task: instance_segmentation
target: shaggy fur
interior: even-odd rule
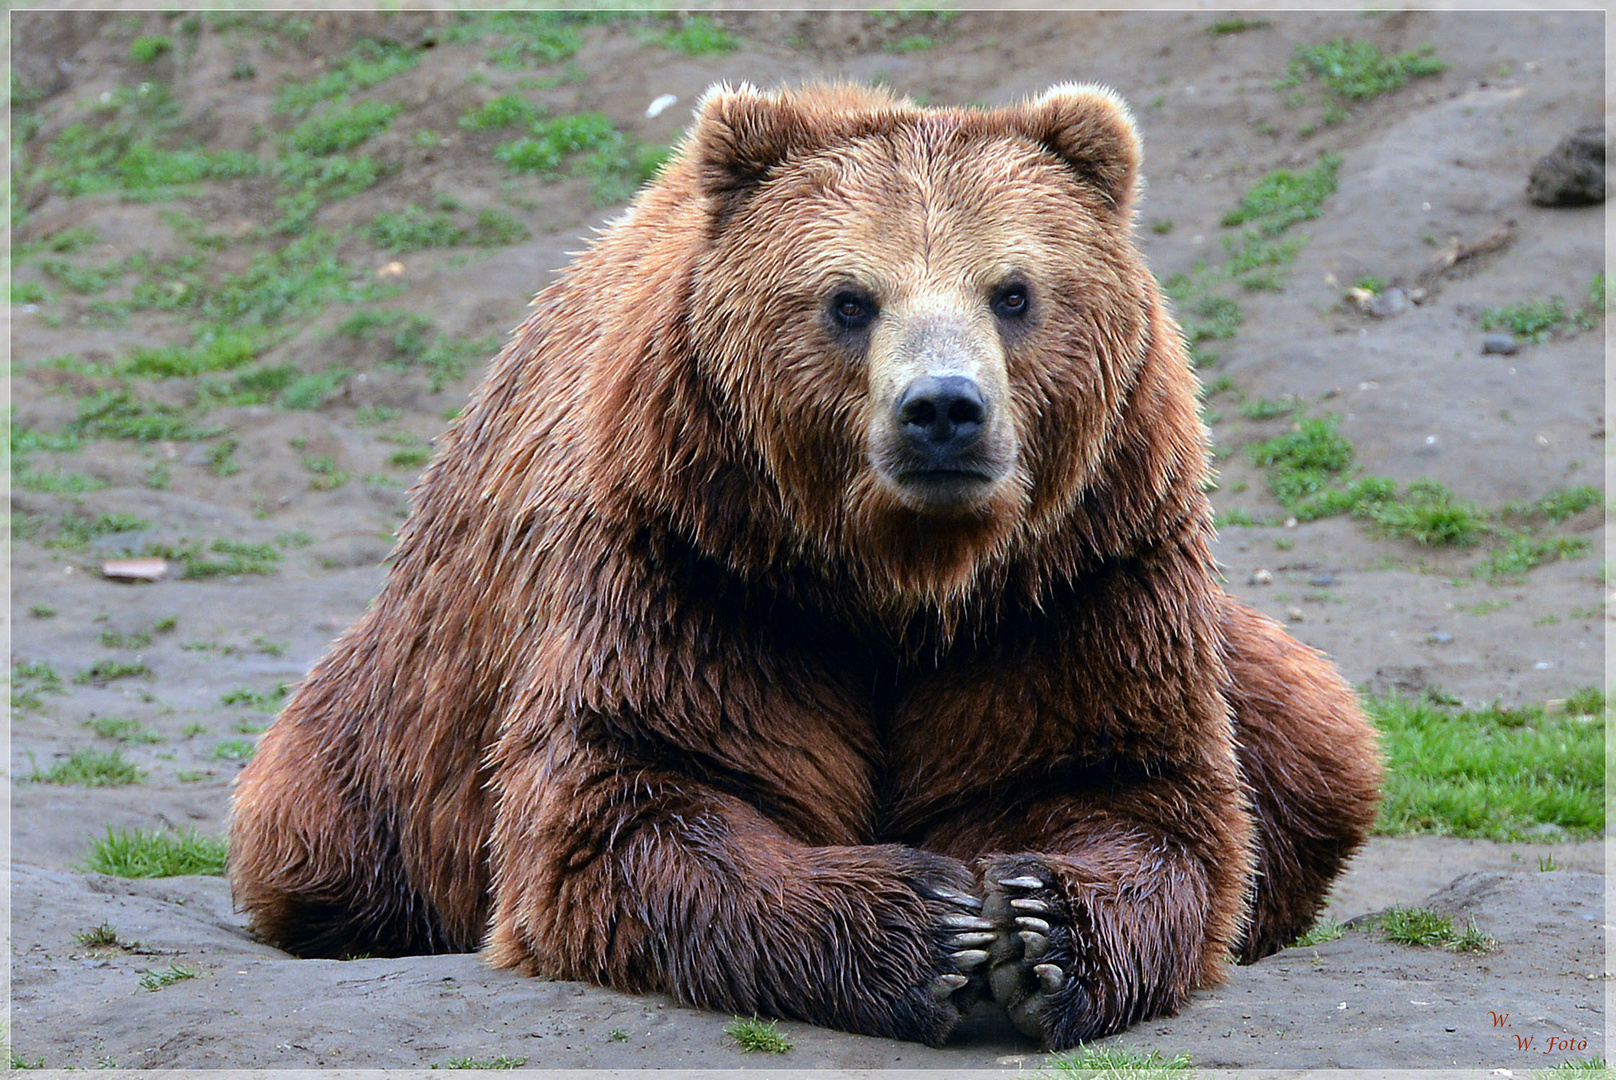
[[[1329,663],[1220,591],[1210,557],[1206,446],[1181,337],[1131,239],[1140,147],[1128,114],[1108,91],[1069,86],[1005,110],[921,109],[873,91],[828,86],[791,93],[715,89],[665,173],[536,304],[422,478],[383,593],[305,680],[262,742],[233,799],[230,875],[236,901],[265,940],[310,957],[476,949],[520,971],[670,994],[686,1002],[940,1044],[978,994],[995,996],[1021,1027],[1057,1049],[1180,1007],[1190,990],[1219,982],[1231,954],[1255,960],[1304,931],[1375,813],[1379,765],[1373,735]],[[916,427],[893,404],[920,376],[942,372],[979,389],[981,437],[942,469],[916,471]]]

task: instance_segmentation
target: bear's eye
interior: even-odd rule
[[[831,299],[830,310],[837,325],[844,330],[853,331],[864,329],[875,319],[877,310],[874,300],[867,295],[850,290],[844,290],[836,293]]]
[[[1028,286],[1020,282],[1012,281],[1002,285],[993,293],[992,306],[995,314],[1000,318],[1015,319],[1025,315],[1030,305]]]

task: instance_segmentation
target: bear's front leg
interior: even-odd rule
[[[1114,775],[1087,793],[1059,793],[1045,789],[991,816],[957,823],[953,841],[937,847],[959,854],[970,848],[989,853],[978,861],[984,895],[983,917],[994,924],[998,938],[989,946],[988,986],[1019,1029],[1055,1051],[1179,1009],[1191,990],[1222,981],[1243,921],[1249,884],[1250,818],[1238,785],[1225,772],[1176,782],[1159,775],[1120,784]]]
[[[865,1034],[941,1044],[980,993],[993,925],[983,918],[973,875],[960,860],[897,845],[813,845],[789,835],[754,805],[687,774],[574,747],[547,747],[512,759],[499,778],[500,803],[492,844],[495,900],[487,951],[492,962],[529,973],[589,981],[631,992],[665,992],[688,1004],[746,1015],[778,1016]]]

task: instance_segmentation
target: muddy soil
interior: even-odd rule
[[[385,342],[336,332],[358,310],[424,313],[446,338],[477,343],[509,332],[529,299],[621,204],[593,204],[588,178],[512,176],[491,154],[507,133],[464,130],[457,119],[501,94],[516,93],[556,115],[594,109],[643,145],[674,142],[699,92],[715,81],[879,80],[932,103],[1003,103],[1069,79],[1109,83],[1132,101],[1147,148],[1140,240],[1160,277],[1224,259],[1222,217],[1263,174],[1339,154],[1338,185],[1273,289],[1238,294],[1245,319],[1202,377],[1228,380],[1248,401],[1300,399],[1309,415],[1335,413],[1364,470],[1405,483],[1428,476],[1487,509],[1601,479],[1604,469],[1603,322],[1504,354],[1483,354],[1482,310],[1555,295],[1580,304],[1604,258],[1604,208],[1537,208],[1524,194],[1530,167],[1565,134],[1604,115],[1604,25],[1596,12],[1266,13],[1221,34],[1217,12],[969,12],[947,19],[850,13],[726,13],[718,21],[741,42],[732,52],[689,56],[660,42],[664,28],[615,22],[581,27],[582,45],[564,61],[502,65],[490,41],[457,41],[445,12],[214,19],[139,13],[30,11],[12,15],[14,69],[29,98],[13,244],[38,246],[89,228],[94,240],[62,254],[23,249],[10,328],[15,424],[54,432],[108,380],[91,365],[191,339],[184,305],[114,311],[138,274],[101,292],[76,292],[43,264],[101,268],[146,250],[156,262],[201,250],[212,281],[287,241],[270,232],[283,192],[267,179],[197,183],[173,199],[133,200],[113,191],[73,196],[27,177],[63,131],[125,88],[166,83],[187,132],[205,148],[270,155],[297,119],[274,110],[282,86],[321,79],[360,38],[432,45],[417,66],[356,95],[405,107],[364,149],[396,167],[373,186],[319,208],[313,227],[346,232],[334,254],[360,280],[398,287],[390,297],[325,304],[279,326],[262,364],[348,373],[320,408],[221,403],[199,419],[223,430],[207,439],[89,440],[70,452],[31,451],[24,468],[94,477],[97,490],[68,494],[12,485],[13,663],[49,663],[64,684],[11,716],[12,1044],[21,1058],[51,1067],[421,1067],[504,1056],[537,1067],[1037,1068],[1046,1058],[987,1008],[941,1051],[783,1024],[794,1049],[765,1063],[724,1037],[725,1017],[579,985],[520,979],[468,956],[299,962],[249,939],[219,877],[126,881],[81,871],[89,840],[110,828],[191,828],[221,836],[231,781],[278,700],[373,596],[419,460],[394,455],[428,442],[476,384],[478,364],[436,386],[419,368],[390,367]],[[1605,1054],[1604,856],[1598,843],[1515,845],[1419,837],[1376,840],[1339,885],[1330,913],[1345,920],[1394,904],[1431,903],[1497,940],[1483,956],[1394,945],[1365,930],[1240,969],[1174,1017],[1148,1022],[1108,1042],[1188,1054],[1204,1068],[1532,1068]],[[1254,419],[1227,390],[1207,401],[1221,473],[1217,509],[1259,522],[1225,527],[1218,551],[1232,589],[1335,657],[1349,680],[1374,692],[1440,691],[1468,702],[1538,703],[1604,681],[1605,586],[1600,509],[1570,517],[1554,534],[1592,543],[1505,583],[1475,576],[1486,549],[1440,550],[1379,536],[1351,516],[1291,524],[1239,447],[1287,430],[1291,414]],[[1430,43],[1447,69],[1331,114],[1316,82],[1276,88],[1298,45],[1343,37],[1367,40],[1396,55]],[[390,251],[366,238],[373,217],[411,205],[509,213],[530,235],[507,246]],[[104,578],[103,560],[156,545],[268,544],[272,572],[130,584]],[[27,781],[78,749],[116,746],[145,773],[138,785],[88,788]],[[1425,294],[1387,319],[1362,314],[1344,294],[1366,276]],[[63,520],[134,514],[144,525],[63,545]],[[1507,226],[1508,241],[1432,275],[1433,259]],[[197,380],[138,380],[140,395],[194,405]],[[155,992],[138,989],[141,974],[176,963],[201,973]],[[153,741],[115,743],[92,724],[134,719]],[[198,250],[169,215],[178,209],[224,240]],[[73,936],[106,922],[124,946],[88,949]],[[173,44],[147,63],[131,58],[133,41],[159,35]],[[107,660],[143,665],[132,677],[97,678]]]

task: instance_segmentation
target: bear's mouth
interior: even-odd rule
[[[893,486],[903,501],[916,511],[934,513],[963,512],[975,510],[988,500],[1002,478],[998,472],[983,467],[907,468],[892,475]]]

